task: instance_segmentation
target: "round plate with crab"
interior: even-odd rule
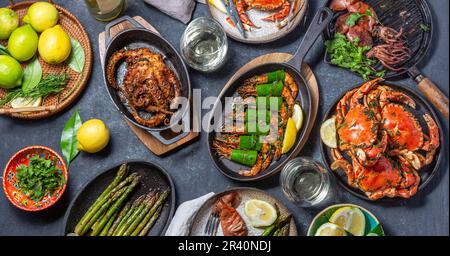
[[[306,12],[309,0],[233,0],[235,8],[235,13],[239,16],[245,31],[245,37],[239,31],[236,26],[230,18],[227,13],[225,5],[229,0],[206,0],[209,10],[212,17],[221,24],[227,35],[235,40],[246,43],[266,43],[274,41],[288,34],[298,26]]]
[[[334,117],[336,134],[336,148],[329,147],[325,143],[321,143],[321,151],[323,159],[340,184],[348,191],[358,197],[369,200],[387,200],[391,198],[411,198],[420,190],[428,184],[438,169],[442,156],[441,144],[443,140],[441,125],[432,107],[417,93],[403,85],[384,82],[379,78],[354,87],[337,98],[325,115],[324,122]]]

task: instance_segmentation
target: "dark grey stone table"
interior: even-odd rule
[[[165,157],[159,158],[146,149],[131,131],[108,97],[104,86],[96,36],[104,29],[105,24],[94,19],[88,12],[82,0],[70,1],[56,0],[55,2],[64,6],[76,15],[86,28],[91,40],[94,53],[94,59],[92,76],[86,90],[70,109],[49,119],[37,121],[23,121],[0,116],[0,166],[5,166],[9,158],[17,151],[26,146],[39,144],[48,146],[60,152],[59,142],[62,128],[73,112],[75,108],[79,108],[82,119],[99,118],[104,120],[109,127],[112,139],[108,148],[99,154],[80,154],[70,166],[68,190],[62,200],[47,211],[36,213],[24,212],[11,205],[3,193],[0,193],[0,235],[60,235],[63,223],[63,217],[69,203],[82,186],[100,171],[116,163],[131,159],[141,159],[158,163],[170,172],[176,186],[178,204],[212,191],[218,192],[229,187],[240,186],[254,186],[264,190],[285,202],[287,206],[294,214],[300,234],[305,234],[308,226],[313,217],[320,209],[300,209],[285,199],[279,186],[278,176],[256,184],[239,183],[228,179],[215,169],[207,151],[205,134],[197,142]],[[409,200],[402,200],[387,204],[365,201],[354,197],[338,186],[334,186],[332,199],[328,203],[354,203],[365,207],[373,212],[382,222],[387,235],[449,235],[449,203],[448,122],[441,118],[444,129],[445,139],[444,148],[446,156],[437,174],[428,187]],[[304,24],[285,38],[272,43],[261,45],[247,45],[230,40],[229,61],[218,71],[211,74],[202,74],[190,69],[190,75],[193,88],[202,88],[202,98],[218,95],[228,78],[241,66],[255,57],[272,52],[293,52],[298,45],[305,30]],[[448,0],[434,0],[430,2],[436,27],[433,43],[427,59],[423,61],[421,69],[448,95],[449,81]],[[323,47],[318,42],[306,60],[313,68],[320,84],[321,98],[318,120],[322,119],[327,108],[336,97],[353,85],[361,82],[361,79],[346,71],[322,63]],[[132,16],[140,15],[153,24],[178,50],[180,37],[186,26],[138,0],[128,0],[129,6],[125,14]],[[299,155],[312,157],[321,161],[319,145],[318,121],[307,144]],[[310,1],[307,19],[307,25],[316,10],[324,1]],[[207,7],[198,3],[193,17],[208,16]],[[410,85],[412,89],[418,89],[412,80],[406,78],[403,83]],[[0,6],[6,6],[7,0],[0,0]]]

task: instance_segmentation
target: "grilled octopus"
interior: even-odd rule
[[[181,96],[181,87],[178,79],[174,72],[165,65],[163,58],[160,54],[154,53],[147,48],[138,48],[136,49],[122,49],[113,53],[108,62],[106,72],[108,82],[111,87],[121,92],[127,101],[133,116],[138,123],[148,127],[155,127],[161,124],[168,125],[170,121],[170,116],[174,113],[170,110],[176,108],[175,98]],[[116,69],[118,64],[122,60],[126,61],[127,69],[122,85],[118,85],[115,76]],[[138,111],[145,111],[154,114],[148,119],[140,116]]]

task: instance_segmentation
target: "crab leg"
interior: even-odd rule
[[[259,28],[251,21],[246,13],[246,7],[247,7],[244,1],[242,0],[236,0],[236,9],[238,13],[239,17],[243,24],[245,24],[251,27]]]
[[[282,20],[289,15],[291,5],[289,1],[286,1],[282,6],[281,10],[278,12],[272,15],[266,17],[261,20],[265,21],[273,22],[277,21]]]

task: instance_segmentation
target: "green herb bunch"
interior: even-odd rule
[[[368,46],[363,46],[359,47],[352,43],[347,39],[345,35],[337,33],[334,39],[325,42],[326,49],[331,58],[331,63],[340,67],[345,68],[357,73],[362,76],[366,80],[368,80],[370,76],[384,77],[385,71],[379,71],[375,70],[372,66],[376,64],[378,60],[371,58],[367,58],[366,53],[372,48]]]
[[[66,181],[63,175],[51,159],[46,159],[37,155],[33,156],[27,156],[29,159],[29,166],[23,165],[18,166],[16,170],[16,179],[18,184],[19,190],[25,194],[26,196],[35,201],[39,201],[44,197],[51,194],[64,185]]]

